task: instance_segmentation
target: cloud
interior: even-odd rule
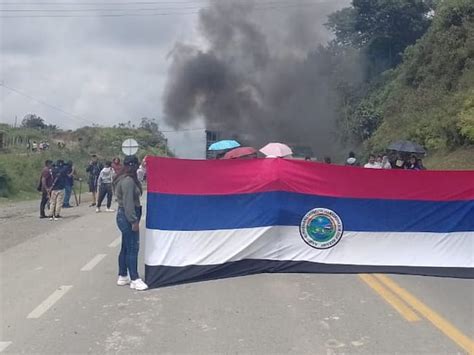
[[[194,41],[196,36],[196,14],[182,15],[126,17],[109,18],[97,17],[73,18],[1,18],[0,45],[1,60],[0,79],[5,85],[85,119],[73,118],[0,86],[0,122],[13,123],[16,115],[20,121],[27,113],[37,113],[48,122],[66,129],[92,124],[111,125],[129,120],[138,122],[142,116],[161,118],[161,98],[169,63],[166,57],[177,41]],[[178,153],[185,150],[176,146]],[[180,139],[173,138],[177,145]]]

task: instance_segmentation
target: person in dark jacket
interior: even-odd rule
[[[96,206],[98,186],[98,178],[103,167],[99,162],[97,157],[94,153],[94,155],[92,155],[92,159],[86,169],[86,172],[89,173],[88,186],[89,184],[89,192],[91,192],[92,196],[92,202],[90,206],[91,207]]]
[[[137,176],[137,171],[139,167],[139,160],[134,156],[127,156],[124,160],[123,167],[114,180],[114,188],[119,206],[116,219],[118,227],[122,234],[122,244],[118,260],[119,266],[119,274],[117,284],[121,286],[129,284],[131,289],[142,291],[149,287],[140,279],[138,272],[139,232],[139,227],[142,211],[140,199],[142,192],[142,188]]]
[[[74,183],[74,174],[75,174],[73,162],[72,161],[68,161],[64,166],[65,171],[66,175],[65,184],[65,193],[63,205],[63,208],[71,208],[70,201],[72,191]]]
[[[60,213],[63,205],[64,197],[64,192],[66,181],[67,175],[63,160],[58,160],[55,166],[52,170],[53,182],[50,191],[50,220],[56,220],[61,217]]]
[[[49,191],[51,188],[53,181],[51,170],[53,161],[49,160],[46,160],[40,176],[39,189],[37,189],[41,192],[40,213],[40,218],[47,218],[45,211],[46,206],[49,199]]]

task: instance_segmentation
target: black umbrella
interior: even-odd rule
[[[425,154],[426,152],[424,148],[420,145],[414,142],[409,141],[405,140],[402,140],[391,143],[388,147],[388,149],[400,152],[408,153]]]

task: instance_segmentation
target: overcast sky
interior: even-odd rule
[[[73,0],[37,5],[45,0],[25,4],[26,1],[0,1],[1,30],[0,51],[1,57],[0,82],[12,89],[0,86],[0,122],[14,123],[16,115],[19,122],[27,113],[36,113],[50,123],[66,129],[92,124],[111,125],[121,122],[133,121],[138,122],[141,117],[152,117],[162,120],[162,93],[169,63],[167,57],[177,41],[196,43],[201,41],[197,32],[197,9],[206,2],[202,0],[151,1],[147,3],[119,5],[117,0],[99,0],[82,5],[87,0],[77,1]],[[203,130],[176,133],[167,133],[172,149],[182,157],[203,157]],[[127,14],[139,13],[141,16],[101,17],[96,15]],[[42,101],[65,111],[73,115],[67,115],[34,100]],[[201,122],[195,122],[188,127],[197,128],[203,127]],[[107,9],[106,11],[79,11],[78,10]],[[163,14],[154,16],[143,16],[151,13]],[[27,16],[8,19],[6,16]],[[162,124],[163,131],[171,129]],[[28,12],[23,10],[50,10]],[[46,15],[56,17],[31,17]],[[142,11],[152,7],[154,11]],[[63,17],[70,16],[88,16],[84,17]],[[187,14],[175,14],[183,11]]]

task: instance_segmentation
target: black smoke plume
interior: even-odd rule
[[[178,43],[171,53],[172,62],[164,95],[164,106],[167,122],[176,128],[199,117],[204,119],[207,129],[226,132],[230,137],[235,133],[257,147],[270,141],[277,141],[291,144],[311,146],[318,156],[334,152],[337,133],[336,119],[339,100],[336,94],[335,76],[358,76],[359,69],[355,63],[337,63],[327,45],[331,37],[324,25],[329,14],[349,4],[348,0],[305,1],[301,0],[265,2],[254,0],[213,0],[199,14],[199,30],[208,45],[205,49]]]

